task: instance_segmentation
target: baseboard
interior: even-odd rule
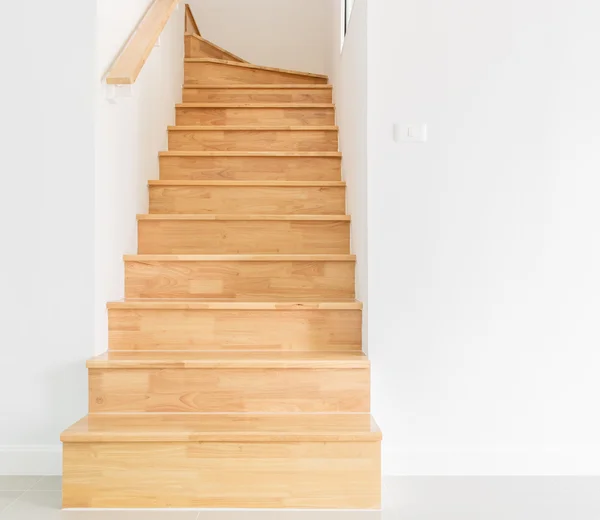
[[[390,476],[598,476],[600,472],[600,446],[508,446],[468,447],[454,450],[450,447],[443,449],[425,446],[399,446],[388,443],[384,446],[382,460],[383,474]]]
[[[0,445],[0,475],[32,475],[49,476],[62,474],[62,447],[59,443],[58,445]]]

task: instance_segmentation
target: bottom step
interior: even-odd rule
[[[380,465],[380,432],[369,414],[260,415],[254,414],[145,414],[141,415],[99,414],[84,418],[63,433],[63,508],[275,508],[376,509],[380,507],[381,482]]]

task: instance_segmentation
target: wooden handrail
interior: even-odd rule
[[[201,37],[201,35],[194,17],[189,5],[190,4],[185,4],[185,34],[195,34]]]
[[[127,43],[124,49],[108,72],[106,79],[107,84],[134,84],[141,70],[169,19],[180,0],[154,0],[139,24],[135,32]]]

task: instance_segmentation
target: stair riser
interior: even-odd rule
[[[213,221],[181,220],[173,221],[141,220],[138,224],[138,254],[242,254],[349,254],[350,225],[348,221]]]
[[[291,215],[295,214],[316,215],[333,215],[345,213],[345,187],[306,187],[224,186],[180,186],[174,187],[150,186],[150,213],[169,214],[236,214]]]
[[[230,54],[211,45],[192,36],[185,36],[185,58],[214,58],[223,60],[240,62],[241,60],[233,55]]]
[[[341,179],[341,158],[337,157],[219,157],[177,157],[161,156],[159,160],[160,168],[160,179],[165,180],[241,180],[322,181],[337,181]]]
[[[177,107],[176,112],[176,125],[260,125],[267,126],[271,125],[290,126],[298,126],[335,125],[335,113],[333,108],[209,108]]]
[[[226,88],[221,89],[217,88],[205,88],[199,89],[183,88],[183,102],[216,103],[220,102],[225,103],[332,103],[332,89],[280,89],[274,88],[270,89],[262,88],[261,89],[243,88],[234,89]]]
[[[289,300],[349,299],[354,298],[354,262],[300,262],[269,261],[236,262],[232,261],[196,262],[190,261],[176,262],[156,261],[148,262],[126,261],[125,266],[125,294],[127,298],[215,298],[253,300],[258,301]]]
[[[234,66],[230,66],[225,64],[208,62],[186,62],[184,65],[184,84],[190,84],[209,85],[250,84],[327,84],[327,78],[322,78],[275,71]]]
[[[211,442],[145,443],[132,442],[128,443],[63,443],[63,508],[154,508],[158,507],[231,508],[321,508],[360,509],[379,508],[381,489],[380,442],[215,443]]]
[[[209,367],[205,368],[157,368],[89,369],[89,413],[139,412],[158,413],[170,412],[205,413],[225,412],[276,413],[369,412],[370,383],[369,368],[230,368]]]
[[[266,131],[246,130],[200,130],[170,130],[168,134],[169,151],[254,151],[258,152],[279,151],[315,152],[324,151],[332,152],[338,150],[338,132],[330,130],[270,130]]]
[[[352,351],[361,349],[362,326],[362,315],[360,310],[327,310],[323,309],[289,310],[216,310],[212,309],[190,310],[140,309],[110,309],[108,313],[109,331],[109,349],[114,350],[253,350],[257,349],[279,351]]]

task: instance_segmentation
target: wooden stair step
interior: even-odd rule
[[[246,181],[228,180],[217,180],[213,181],[197,180],[148,180],[148,186],[167,187],[181,187],[185,186],[202,187],[278,187],[282,188],[297,187],[346,187],[346,181],[287,181],[265,180]]]
[[[214,125],[210,126],[168,126],[168,145],[170,151],[257,151],[261,152],[270,151],[338,151],[338,134],[339,130],[337,126],[246,126]]]
[[[241,441],[262,442],[337,442],[380,441],[382,436],[378,426],[370,414],[206,414],[185,413],[179,414],[98,414],[85,416],[62,433],[61,442],[155,442],[159,441],[182,442],[237,442]]]
[[[183,507],[210,508],[220,507],[251,508],[378,508],[380,504],[381,478],[380,451],[381,432],[369,414],[179,414],[90,414],[63,432],[63,504],[68,507],[129,508]]]
[[[284,351],[280,352],[268,351],[152,351],[110,351],[87,360],[87,369],[168,368],[239,369],[254,368],[277,369],[321,369],[325,368],[346,369],[363,369],[369,367],[369,361],[362,351],[341,352],[337,351]]]
[[[143,300],[124,300],[106,303],[106,309],[157,309],[180,310],[268,310],[273,311],[280,310],[293,311],[316,310],[362,310],[363,306],[361,302],[351,299],[332,302],[308,301],[271,301],[257,302],[251,301],[245,302],[233,301],[226,299],[208,299],[204,301],[190,301],[184,300],[170,301],[158,298]]]
[[[366,413],[370,411],[370,374],[368,358],[361,352],[277,352],[165,351],[154,350],[150,352],[134,351],[109,352],[88,361],[89,399],[89,413],[165,413],[169,412],[228,413]]]
[[[246,300],[299,299],[313,300],[322,299],[336,300],[354,297],[355,257],[351,255],[125,255],[125,297],[131,298],[231,298]]]
[[[150,200],[149,209],[150,213],[177,214],[217,214],[221,213],[238,214],[345,214],[345,184],[341,182],[297,182],[257,181],[251,182],[229,181],[151,181],[148,183]]]
[[[246,61],[232,53],[220,47],[214,43],[196,34],[188,34],[190,33],[184,35],[185,41],[185,58],[212,58],[247,63]]]
[[[346,215],[247,215],[150,214],[138,216],[138,254],[327,254],[347,254],[350,250],[350,217]]]
[[[137,214],[138,221],[148,220],[152,221],[185,221],[189,220],[202,221],[350,221],[350,215],[278,215],[250,214],[246,215],[224,214],[199,215],[195,214]]]
[[[293,85],[287,84],[259,85],[191,85],[185,84],[183,88],[183,102],[227,102],[270,103],[331,103],[333,98],[331,85]]]
[[[213,152],[168,151],[159,153],[160,179],[165,180],[258,180],[293,181],[313,180],[332,181],[341,180],[341,154],[337,152],[237,152],[227,151]]]
[[[176,125],[183,125],[305,125],[309,126],[320,125],[335,125],[335,109],[333,104],[320,103],[188,103],[176,104]]]
[[[109,345],[110,350],[250,350],[353,351],[361,349],[362,333],[362,304],[354,300],[324,301],[239,301],[211,299],[203,301],[197,300],[163,300],[128,300],[108,303]]]
[[[280,84],[284,83],[293,84],[328,84],[328,77],[324,75],[267,67],[209,58],[185,58],[184,63],[184,84],[210,85],[217,84]]]

